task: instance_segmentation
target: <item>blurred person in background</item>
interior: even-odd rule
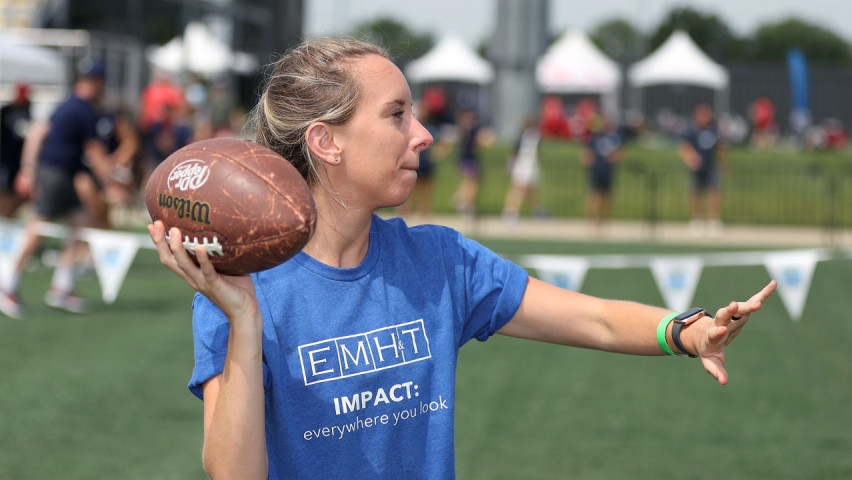
[[[751,114],[753,126],[751,137],[752,145],[758,148],[765,148],[774,145],[778,136],[778,128],[775,117],[775,108],[773,102],[767,97],[760,97],[755,100],[751,106]]]
[[[179,112],[184,112],[189,105],[184,91],[181,86],[174,82],[169,73],[160,69],[153,71],[151,82],[143,89],[140,97],[138,127],[140,132],[146,158],[143,165],[142,186],[152,171],[168,154],[163,157],[163,152],[171,152],[173,140],[172,129]],[[193,97],[193,101],[199,101],[198,97]]]
[[[96,221],[92,212],[99,203],[100,185],[107,186],[116,182],[114,164],[108,155],[106,146],[97,136],[96,127],[98,119],[97,105],[103,92],[105,70],[101,62],[83,61],[80,65],[70,96],[58,106],[48,121],[33,126],[24,146],[21,169],[15,181],[15,188],[22,196],[34,198],[36,214],[27,224],[24,245],[8,290],[0,293],[0,311],[13,318],[21,318],[24,313],[18,294],[20,278],[31,256],[41,242],[40,230],[42,222],[52,221],[67,217],[70,224],[45,300],[49,306],[71,312],[82,313],[88,310],[86,302],[74,293],[75,261],[84,254],[86,246],[78,237],[77,227],[87,227]]]
[[[192,142],[194,134],[190,116],[185,108],[176,108],[168,105],[163,108],[163,115],[161,119],[155,122],[149,127],[147,149],[150,172],[175,151]]]
[[[232,115],[234,108],[230,93],[224,80],[218,80],[211,86],[207,100],[207,108],[209,112],[209,119],[213,137],[220,137],[233,136],[234,132],[232,128]]]
[[[14,190],[14,181],[20,169],[24,141],[32,121],[31,114],[30,87],[25,83],[20,83],[15,86],[15,97],[13,101],[0,109],[0,216],[8,218],[13,216],[25,200]]]
[[[721,199],[720,182],[721,184],[720,162],[723,161],[724,147],[717,128],[712,107],[706,103],[700,103],[694,108],[692,126],[687,130],[679,149],[679,153],[682,160],[692,173],[690,205],[690,230],[694,236],[710,235],[717,236],[721,235],[722,225],[720,219]]]
[[[176,109],[184,107],[187,103],[183,89],[177,84],[172,81],[170,76],[166,71],[160,70],[156,70],[151,81],[142,91],[140,101],[139,127],[143,134],[147,132],[153,124],[163,119],[166,107],[170,107]]]
[[[481,134],[482,128],[476,113],[471,108],[462,108],[456,115],[456,126],[458,130],[459,166],[461,178],[461,182],[454,197],[456,210],[464,216],[473,217],[476,211],[476,200],[478,193],[480,177],[479,152],[484,140]]]
[[[531,210],[534,215],[541,215],[543,210],[540,204],[537,189],[540,179],[540,170],[538,152],[541,135],[538,127],[530,116],[526,116],[523,121],[521,131],[511,153],[508,164],[512,183],[505,200],[502,216],[505,222],[512,223],[517,222],[522,208],[525,201],[529,200]]]
[[[406,202],[396,209],[400,216],[407,216],[414,208],[421,219],[426,219],[432,216],[434,156],[444,156],[438,142],[440,135],[434,116],[425,101],[420,101],[417,105],[416,113],[418,120],[435,140],[433,147],[419,151],[419,163],[417,171],[417,180],[412,194]]]
[[[123,212],[122,216],[126,217],[136,186],[134,182],[138,177],[138,155],[141,143],[139,133],[132,116],[125,107],[107,109],[99,114],[99,118],[96,124],[96,135],[106,147],[113,166],[113,176],[121,180],[104,185],[97,184],[103,191],[102,197],[103,203],[98,209],[92,211],[93,219],[91,227],[100,228],[110,228],[110,213],[118,210]]]
[[[591,227],[596,235],[602,234],[605,224],[612,215],[612,188],[614,176],[614,165],[621,161],[622,140],[613,121],[596,114],[590,119],[589,126],[590,137],[581,154],[581,163],[588,169],[589,177],[589,187],[586,204],[586,214]]]

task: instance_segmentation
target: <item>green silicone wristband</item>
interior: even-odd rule
[[[677,355],[667,344],[666,339],[666,331],[669,324],[679,313],[670,313],[663,318],[658,325],[657,330],[657,337],[658,343],[660,347],[663,352],[669,355]]]

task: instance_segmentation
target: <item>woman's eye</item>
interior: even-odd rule
[[[404,111],[399,111],[395,112],[391,115],[401,120],[404,114]]]

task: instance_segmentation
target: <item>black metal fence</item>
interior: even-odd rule
[[[799,167],[783,166],[770,168],[759,166],[738,166],[723,174],[721,182],[722,204],[721,216],[723,222],[734,224],[803,226],[833,229],[852,228],[852,168],[832,168],[809,165]],[[669,221],[687,221],[689,217],[690,175],[682,166],[650,168],[642,164],[626,164],[617,167],[613,192],[613,219],[647,220],[650,224]],[[576,161],[542,166],[542,181],[539,188],[540,203],[550,216],[560,218],[584,217],[588,173]],[[477,206],[482,215],[500,215],[509,182],[505,169],[491,168],[484,171]]]

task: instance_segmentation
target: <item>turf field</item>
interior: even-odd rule
[[[459,479],[654,479],[679,476],[697,479],[852,479],[852,353],[848,295],[852,277],[852,260],[819,263],[802,322],[791,322],[777,297],[770,300],[729,350],[730,385],[719,387],[692,358],[640,358],[571,349],[500,337],[481,344],[475,341],[462,349],[457,398],[457,467]],[[22,294],[31,315],[23,321],[0,318],[0,479],[206,479],[200,467],[201,404],[184,388],[192,365],[189,288],[159,265],[152,251],[140,251],[115,305],[99,305],[91,315],[73,316],[54,313],[40,302],[50,274],[42,269],[26,276]],[[705,268],[693,303],[714,308],[734,298],[741,299],[769,281],[763,267]],[[590,270],[582,291],[595,295],[661,304],[661,299],[648,270]],[[690,247],[635,245],[484,241],[507,256],[525,253],[633,253],[693,251]],[[93,275],[81,280],[81,293],[95,297],[99,291]]]

